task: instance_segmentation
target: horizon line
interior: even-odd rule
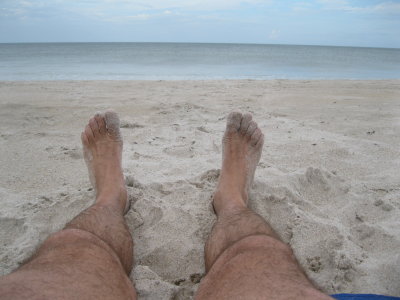
[[[400,49],[400,47],[394,47],[372,46],[365,46],[343,45],[332,45],[310,44],[294,44],[276,43],[278,44],[270,43],[250,43],[228,42],[153,42],[149,42],[137,41],[133,42],[129,41],[130,42],[124,41],[111,41],[113,42],[105,41],[90,41],[86,42],[78,41],[65,41],[49,42],[0,42],[0,46],[2,44],[108,44],[126,43],[149,44],[216,44],[239,45],[261,45],[284,46],[302,46],[325,47],[337,47],[360,48],[366,48],[389,49]]]

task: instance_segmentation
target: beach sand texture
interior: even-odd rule
[[[350,292],[377,293],[400,296],[400,81],[298,81],[278,80],[266,81],[244,80],[238,81],[64,81],[42,82],[0,82],[0,275],[9,273],[31,255],[39,243],[92,203],[94,199],[80,145],[80,133],[89,119],[96,111],[113,108],[120,114],[124,142],[123,165],[132,206],[126,217],[135,242],[135,266],[132,276],[141,299],[190,299],[204,274],[203,247],[215,218],[210,203],[210,197],[217,181],[221,160],[221,141],[227,114],[233,110],[252,113],[265,135],[264,150],[256,174],[249,205],[272,225],[285,242],[290,244],[309,277],[324,291],[329,293]]]

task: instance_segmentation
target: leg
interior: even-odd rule
[[[273,230],[263,218],[247,208],[248,190],[252,182],[255,170],[260,158],[264,139],[263,134],[249,114],[231,113],[228,118],[226,131],[223,140],[223,160],[220,178],[214,197],[213,204],[218,218],[205,247],[205,261],[207,274],[201,283],[196,296],[199,299],[332,299],[317,290],[308,279],[298,264],[289,246],[283,243]]]
[[[121,166],[122,154],[122,141],[119,131],[119,120],[116,113],[109,111],[104,114],[98,114],[90,120],[81,136],[84,150],[84,154],[92,183],[96,191],[96,203],[80,214],[74,219],[61,231],[50,236],[30,259],[16,271],[0,279],[0,299],[136,299],[136,293],[127,275],[131,272],[133,261],[133,245],[132,238],[125,223],[123,215],[127,207],[127,195]]]

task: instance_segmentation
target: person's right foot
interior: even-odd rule
[[[249,114],[243,114],[234,112],[228,115],[226,128],[222,143],[223,147],[223,155],[221,172],[217,188],[214,194],[213,207],[218,216],[221,212],[239,208],[247,207],[248,191],[253,180],[256,167],[260,159],[264,140],[264,135],[258,127],[256,122],[252,121],[252,116]]]
[[[105,113],[97,114],[89,120],[89,122],[81,136],[83,147],[85,161],[87,165],[91,182],[96,191],[96,204],[115,208],[119,213],[124,213],[128,210],[127,193],[122,168],[122,150],[123,144],[119,126],[120,123],[118,115],[113,111],[106,111]]]

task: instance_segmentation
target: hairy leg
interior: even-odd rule
[[[277,235],[265,220],[247,207],[248,194],[261,153],[264,140],[264,136],[252,118],[250,114],[231,113],[228,117],[226,129],[223,140],[223,160],[220,178],[214,197],[213,204],[218,218],[213,228],[205,247],[205,261],[207,274],[201,283],[196,297],[198,299],[332,299],[316,289],[308,279],[297,262],[290,247],[282,242]]]
[[[0,299],[136,299],[136,293],[127,275],[131,272],[133,261],[133,242],[123,216],[127,209],[127,195],[121,166],[122,154],[122,140],[119,130],[119,118],[113,111],[108,111],[103,114],[98,114],[90,120],[81,136],[83,145],[85,160],[87,164],[91,181],[96,191],[96,200],[94,204],[76,217],[61,231],[52,235],[41,245],[36,253],[21,267],[16,271],[0,279]]]

